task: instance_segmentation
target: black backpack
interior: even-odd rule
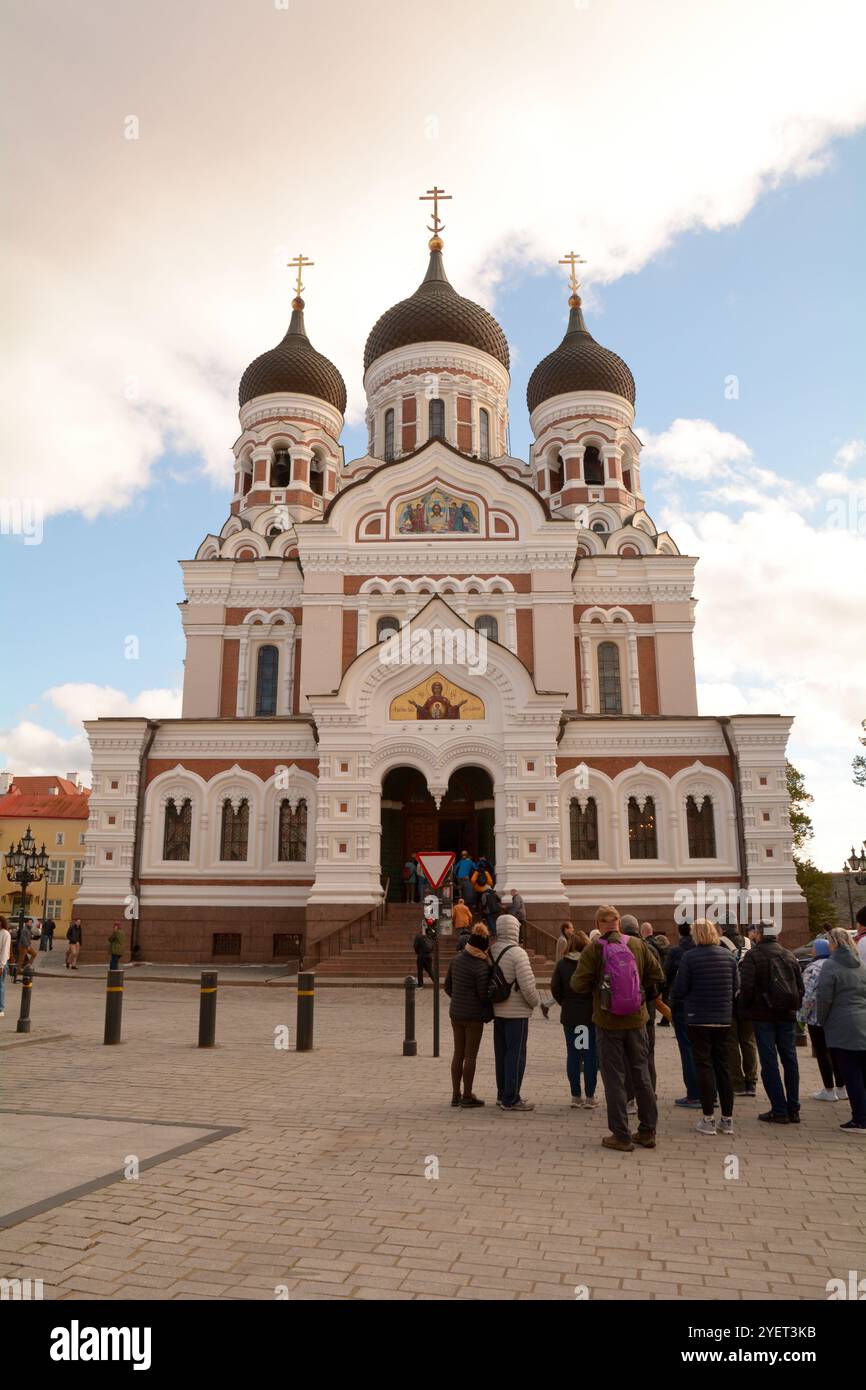
[[[773,954],[768,961],[766,983],[762,993],[764,1006],[769,1010],[783,1012],[795,1012],[799,1007],[801,997],[795,976],[799,969],[784,956]]]
[[[518,987],[517,979],[510,983],[506,979],[502,970],[500,963],[504,956],[509,950],[514,949],[514,945],[508,945],[499,955],[493,963],[487,989],[487,1000],[493,1004],[506,1002],[513,990]]]

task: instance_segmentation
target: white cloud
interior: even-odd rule
[[[749,464],[752,459],[752,452],[748,445],[736,435],[721,430],[706,419],[675,419],[668,429],[657,435],[640,428],[636,431],[644,444],[641,456],[641,467],[651,466],[658,472],[690,481],[712,481],[734,477],[733,464]]]
[[[81,772],[87,782],[91,763],[89,743],[81,724],[83,720],[104,717],[142,716],[156,719],[179,717],[181,710],[181,691],[168,689],[146,690],[132,697],[112,687],[84,683],[68,683],[46,690],[41,699],[62,715],[66,724],[77,731],[68,738],[43,725],[30,720],[21,721],[16,727],[0,731],[0,767],[24,775],[51,775],[73,770]]]
[[[14,408],[7,412],[0,497],[38,496],[48,513],[77,507],[89,515],[127,503],[167,445],[199,453],[210,474],[226,478],[236,423],[234,389],[247,361],[282,337],[292,294],[284,262],[300,248],[314,259],[307,294],[310,336],[345,372],[355,419],[361,407],[361,348],[374,319],[422,278],[426,239],[417,194],[435,181],[448,184],[446,252],[450,275],[464,292],[491,297],[508,263],[553,266],[569,243],[581,248],[596,284],[636,270],[685,229],[727,226],[743,218],[766,189],[824,166],[830,142],[866,120],[861,55],[866,13],[858,0],[826,0],[819,12],[804,0],[732,0],[723,10],[679,0],[660,5],[527,5],[521,0],[441,0],[435,8],[389,0],[321,5],[295,0],[289,8],[212,0],[206,9],[159,0],[135,7],[94,0],[84,24],[75,6],[54,6],[47,42],[42,8],[12,0],[6,97],[17,118],[6,181],[7,371]],[[124,139],[124,121],[135,114],[141,138]]]
[[[852,785],[850,769],[866,709],[866,644],[862,637],[862,578],[866,570],[866,528],[855,515],[820,509],[818,492],[798,487],[769,470],[740,462],[730,466],[733,480],[727,489],[708,486],[701,491],[713,509],[703,509],[700,489],[688,503],[667,504],[657,518],[685,552],[701,557],[696,574],[697,617],[695,647],[701,713],[781,713],[795,716],[789,754],[804,773],[815,801],[812,811],[816,834],[809,852],[822,867],[838,868],[851,838],[866,829],[866,793]],[[708,421],[680,422],[678,438],[688,438],[690,423],[707,456],[743,459],[721,432],[713,444]],[[717,508],[722,492],[731,512]],[[846,474],[844,479],[854,488],[863,485]],[[850,466],[866,455],[854,454]]]

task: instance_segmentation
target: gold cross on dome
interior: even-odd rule
[[[302,281],[302,270],[306,267],[316,264],[301,254],[300,254],[287,263],[288,267],[297,267],[297,279],[295,289],[296,296],[299,296],[304,288]]]
[[[570,266],[570,281],[572,294],[577,294],[579,284],[577,277],[576,268],[577,264],[585,264],[586,260],[572,251],[564,257],[560,259],[558,263]]]
[[[452,196],[445,193],[444,191],[435,186],[424,195],[419,195],[419,201],[430,201],[434,202],[433,221],[432,227],[428,223],[428,228],[434,235],[438,235],[444,228],[444,224],[440,221],[438,213],[438,205],[440,201],[451,200]]]

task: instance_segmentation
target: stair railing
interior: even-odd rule
[[[527,921],[524,926],[524,936],[526,948],[538,955],[555,961],[556,955],[557,937],[541,927]]]
[[[337,926],[310,944],[301,964],[302,968],[313,968],[323,961],[339,955],[354,945],[361,944],[373,938],[377,930],[383,925],[385,913],[384,903],[380,902],[349,922]]]

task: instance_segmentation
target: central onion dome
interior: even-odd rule
[[[365,371],[379,358],[394,349],[420,343],[443,342],[467,345],[487,353],[509,369],[509,351],[507,341],[501,327],[487,310],[456,292],[447,278],[441,253],[442,241],[437,235],[430,240],[430,262],[425,278],[412,296],[394,305],[381,316],[370,333],[365,347],[364,362]]]
[[[560,345],[537,365],[529,380],[527,388],[527,402],[530,413],[543,402],[559,395],[576,392],[604,391],[623,397],[635,405],[635,382],[629,367],[618,355],[597,343],[587,329],[583,318],[580,297],[574,292],[569,300],[570,314],[566,333]]]
[[[293,313],[287,333],[278,345],[255,359],[244,371],[239,388],[239,403],[241,407],[256,397],[274,393],[306,395],[325,401],[344,415],[347,399],[346,386],[338,369],[331,361],[313,348],[306,334],[303,314],[304,300],[298,296],[292,302]]]

